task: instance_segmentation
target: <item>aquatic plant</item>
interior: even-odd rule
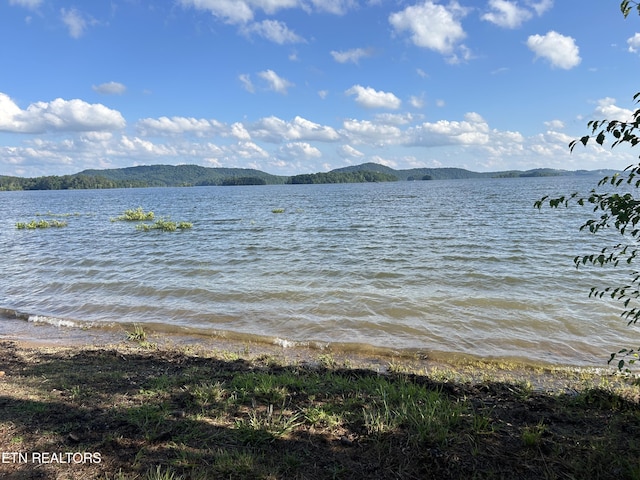
[[[152,224],[140,224],[136,226],[136,229],[144,231],[158,230],[165,231],[169,231],[184,230],[192,228],[192,223],[184,221],[179,222],[175,222],[165,219],[160,218]]]
[[[16,222],[16,229],[44,229],[52,227],[55,228],[60,228],[68,226],[67,222],[56,220],[49,221],[43,220],[33,220],[27,223],[25,222]]]
[[[112,221],[146,221],[153,220],[155,216],[153,211],[145,212],[141,206],[136,209],[131,209],[125,210],[124,214],[118,217],[112,219]]]
[[[285,212],[285,209],[283,208],[274,208],[276,209],[272,209],[272,213],[276,214],[280,214]]]
[[[138,324],[133,324],[133,331],[126,331],[127,339],[130,341],[141,343],[146,342],[147,338],[147,335],[142,326]]]

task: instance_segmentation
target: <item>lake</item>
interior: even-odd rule
[[[290,346],[301,345],[342,350],[417,352],[430,355],[469,354],[483,357],[516,358],[559,364],[605,366],[609,353],[623,346],[637,346],[640,335],[620,317],[620,304],[588,298],[590,287],[628,282],[628,269],[574,268],[573,256],[599,251],[608,241],[578,230],[589,209],[534,210],[533,202],[545,194],[588,192],[599,177],[551,177],[353,184],[0,192],[0,256],[3,268],[0,289],[0,339],[26,335],[48,335],[49,328],[77,331],[115,329],[135,323],[164,334],[192,333]],[[192,222],[192,229],[177,232],[139,231],[134,223],[111,220],[138,206],[160,218]],[[16,229],[16,223],[35,219],[67,221],[67,227],[30,230]],[[33,330],[32,326],[45,323],[49,327]]]

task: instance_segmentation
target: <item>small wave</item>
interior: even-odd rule
[[[273,344],[279,346],[283,348],[294,348],[307,347],[309,346],[309,342],[305,342],[295,341],[279,338],[275,338],[273,341]]]
[[[45,316],[41,315],[29,315],[27,321],[33,323],[42,323],[47,324],[58,327],[76,328],[81,326],[79,324],[71,320]]]
[[[90,324],[85,322],[81,322],[69,319],[49,316],[36,314],[31,314],[8,308],[0,308],[0,318],[20,320],[35,324],[45,324],[57,327],[78,328],[87,328],[93,326]]]

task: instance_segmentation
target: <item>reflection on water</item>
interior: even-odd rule
[[[534,178],[413,182],[381,184],[171,188],[92,191],[0,192],[0,254],[4,279],[0,285],[0,308],[5,309],[0,333],[10,331],[14,312],[55,322],[62,320],[85,326],[151,323],[168,332],[189,328],[200,333],[247,335],[290,342],[315,342],[319,345],[357,344],[409,350],[469,353],[485,356],[521,356],[536,360],[600,365],[609,352],[624,344],[635,333],[623,324],[616,306],[587,298],[591,285],[626,281],[626,271],[575,270],[572,257],[604,246],[578,229],[585,213],[576,209],[538,212],[531,206],[541,195],[591,189],[597,178]],[[193,222],[192,230],[170,233],[137,231],[132,223],[110,221],[125,210],[139,206],[155,212],[156,216]],[[17,230],[14,224],[47,213],[68,214],[66,228],[41,230]]]

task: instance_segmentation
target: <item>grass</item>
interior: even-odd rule
[[[247,344],[230,353],[207,347],[159,347],[141,327],[134,326],[125,343],[100,347],[30,347],[7,341],[0,342],[0,368],[6,373],[0,379],[0,452],[98,452],[101,462],[69,464],[0,463],[0,477],[121,480],[229,478],[233,479],[470,478],[640,478],[640,425],[639,387],[621,377],[598,376],[593,373],[510,366],[510,373],[491,364],[429,366],[425,360],[420,368],[397,358],[383,374],[364,363],[349,367],[336,355],[321,354],[298,362],[285,359],[275,350],[267,354],[252,354]]]

